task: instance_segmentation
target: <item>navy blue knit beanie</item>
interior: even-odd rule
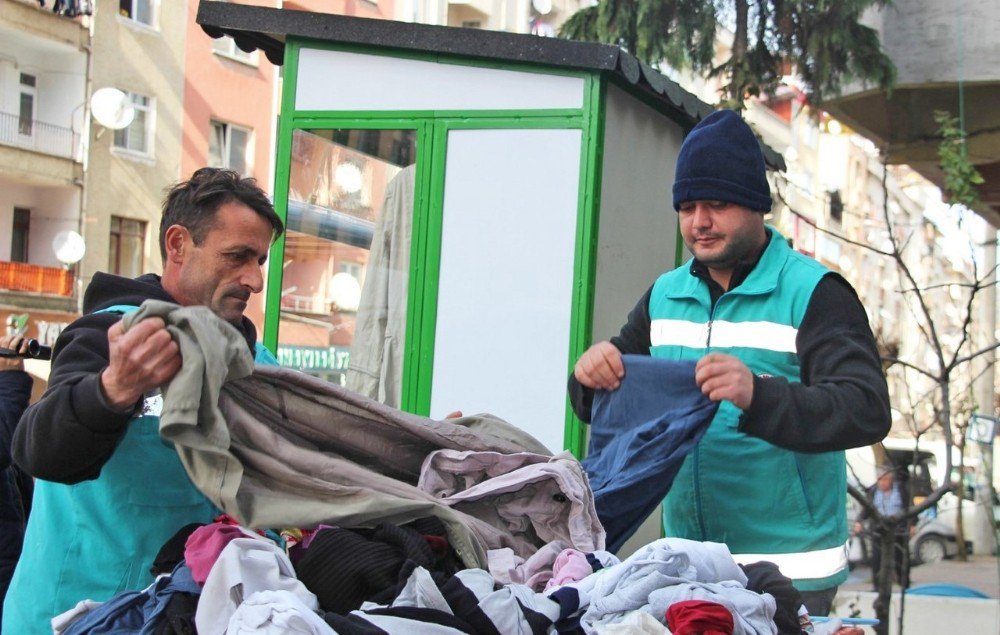
[[[682,203],[695,200],[713,200],[729,202],[760,212],[770,211],[772,206],[769,186],[766,179],[764,159],[757,139],[748,125],[738,114],[730,110],[721,110],[713,113],[698,123],[684,140],[678,158],[673,189],[673,204],[676,211]]]

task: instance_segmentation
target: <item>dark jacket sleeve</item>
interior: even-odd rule
[[[629,354],[650,355],[650,323],[649,304],[652,288],[651,286],[628,315],[627,321],[620,331],[619,335],[611,338],[610,342],[623,354]],[[571,372],[568,382],[568,389],[571,406],[578,417],[585,422],[590,422],[594,391],[581,385]]]
[[[32,377],[25,372],[20,370],[10,370],[0,372],[0,470],[5,469],[11,465],[11,447],[13,435],[18,423],[30,400],[32,385]]]
[[[865,312],[853,288],[838,274],[829,274],[816,286],[799,329],[796,342],[801,364],[802,383],[790,382],[783,378],[755,376],[752,404],[740,419],[739,430],[758,437],[780,447],[801,452],[818,452],[842,450],[876,443],[885,437],[891,424],[888,390],[876,344]]]
[[[125,432],[131,413],[116,412],[107,402],[100,387],[100,374],[108,364],[107,329],[121,317],[111,312],[82,317],[65,329],[56,342],[47,390],[39,401],[28,408],[14,434],[12,453],[16,463],[32,476],[56,482],[73,483],[95,478]]]

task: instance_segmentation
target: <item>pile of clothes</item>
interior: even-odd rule
[[[313,530],[251,531],[225,515],[209,525],[187,525],[162,547],[154,565],[157,580],[144,591],[123,593],[104,603],[85,601],[53,620],[54,632],[63,635],[116,632],[229,634],[282,633],[366,635],[376,633],[478,634],[613,633],[627,632],[769,634],[801,632],[798,594],[772,563],[737,566],[724,545],[667,538],[651,543],[622,562],[606,551],[584,552],[552,543],[523,561],[505,548],[490,554],[491,571],[464,567],[450,546],[444,526],[436,517],[421,518],[402,527],[384,522],[373,528],[320,527]]]
[[[585,470],[571,454],[552,454],[528,434],[490,415],[438,421],[403,412],[291,369],[255,367],[239,334],[220,339],[218,320],[208,309],[149,302],[125,321],[163,316],[181,349],[185,366],[164,390],[159,435],[174,445],[191,480],[224,514],[214,523],[181,527],[152,564],[155,581],[144,590],[125,592],[100,604],[88,598],[52,621],[55,633],[325,633],[508,634],[645,632],[765,634],[798,633],[810,627],[797,591],[772,563],[737,566],[725,545],[666,538],[644,546],[623,562],[605,549],[605,534]],[[631,525],[646,501],[628,509]]]

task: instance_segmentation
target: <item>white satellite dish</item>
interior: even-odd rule
[[[64,230],[57,233],[54,237],[52,243],[52,247],[56,257],[58,260],[68,266],[79,262],[85,254],[85,245],[84,240],[80,234],[75,231],[69,230]]]
[[[553,7],[552,0],[531,0],[532,6],[536,12],[540,15],[547,15],[551,12]]]
[[[135,110],[130,98],[124,91],[111,87],[106,87],[95,91],[91,97],[90,104],[92,116],[98,123],[108,129],[119,130],[128,127],[132,122],[135,116]]]
[[[331,277],[329,288],[329,298],[341,311],[357,311],[360,305],[361,291],[361,286],[355,277],[345,272],[340,272]]]

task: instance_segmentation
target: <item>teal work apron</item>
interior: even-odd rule
[[[159,393],[146,397],[142,412],[130,421],[126,432],[97,479],[71,485],[37,480],[22,553],[4,604],[2,633],[18,634],[51,633],[51,618],[74,607],[81,600],[106,601],[123,591],[143,589],[154,581],[150,569],[161,546],[187,523],[210,523],[221,512],[192,484],[172,444],[164,443],[158,432],[161,398]],[[275,357],[258,343],[255,362],[275,366]],[[134,312],[138,307],[119,305],[100,312]]]

